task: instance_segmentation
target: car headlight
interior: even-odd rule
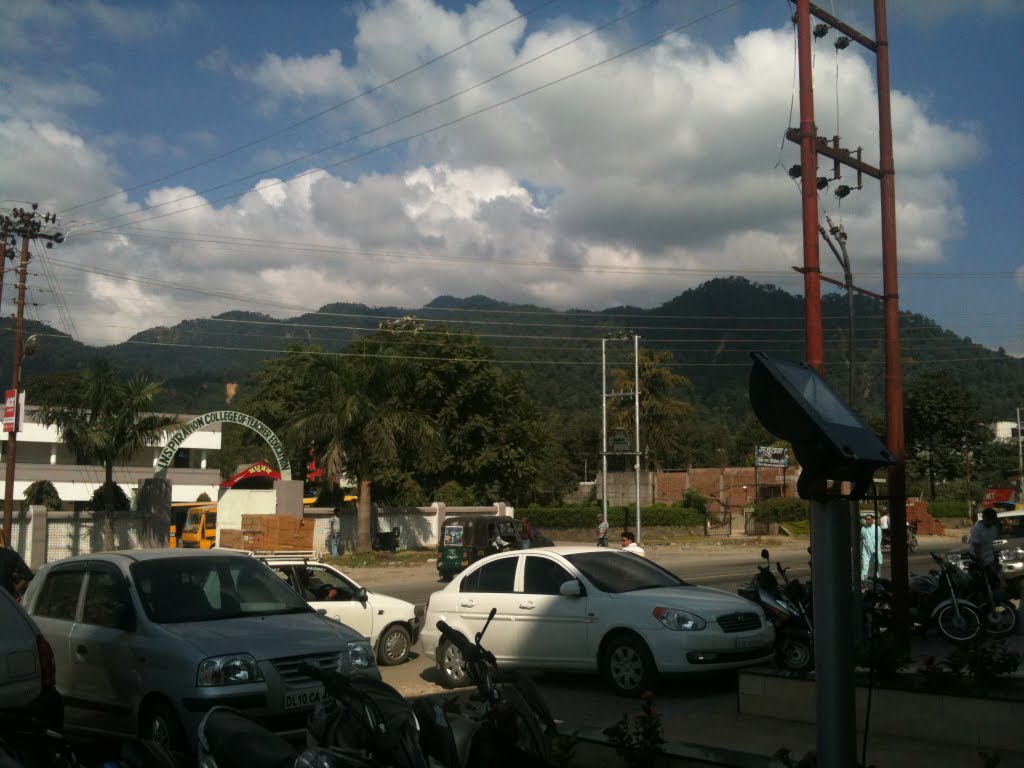
[[[250,654],[234,654],[206,659],[199,664],[197,676],[197,686],[201,687],[230,685],[251,683],[264,680],[256,660]]]
[[[706,621],[697,615],[684,611],[676,609],[662,607],[654,608],[653,614],[657,619],[669,629],[677,631],[696,631],[703,630],[706,626]]]
[[[375,657],[372,646],[367,642],[363,640],[349,642],[346,647],[346,651],[339,661],[339,671],[343,672],[347,672],[353,669],[363,669],[372,667],[376,665]]]

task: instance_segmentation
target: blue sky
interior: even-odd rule
[[[677,0],[609,2],[525,0],[262,3],[119,3],[0,2],[6,49],[0,67],[0,200],[34,200],[60,213],[69,241],[44,256],[35,277],[37,316],[93,345],[119,341],[144,328],[244,307],[283,318],[335,301],[418,307],[440,294],[478,295],[557,308],[654,307],[717,274],[739,274],[799,291],[789,267],[801,261],[799,192],[783,170],[799,160],[796,146],[779,146],[784,128],[796,122],[792,5],[785,0]],[[1024,355],[1024,259],[1016,230],[1023,216],[1021,147],[1024,3],[1012,1],[905,0],[889,4],[902,305],[977,341]],[[815,103],[820,134],[838,133],[877,165],[877,117],[873,58],[854,46],[836,55],[833,32],[815,47]],[[859,285],[881,289],[877,183],[840,202],[827,190],[820,195],[823,209],[846,228]],[[872,36],[871,0],[821,0],[819,4]],[[385,87],[376,87],[478,37],[482,38]],[[654,43],[617,58],[619,53],[661,35]]]

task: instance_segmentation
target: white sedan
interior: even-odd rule
[[[397,665],[406,661],[419,633],[420,623],[416,608],[412,603],[382,594],[369,592],[336,568],[315,558],[277,554],[260,558],[268,565],[315,609],[351,628],[366,638],[376,650],[379,663],[383,666]]]
[[[425,654],[436,661],[446,686],[453,687],[468,683],[466,666],[457,647],[442,639],[435,625],[442,619],[471,641],[484,625],[492,608],[497,611],[482,641],[502,667],[601,671],[618,694],[635,695],[650,688],[658,674],[729,669],[771,661],[775,631],[759,607],[733,593],[689,584],[649,560],[630,553],[598,547],[555,547],[495,554],[477,562],[428,599],[421,639]]]

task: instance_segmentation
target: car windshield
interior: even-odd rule
[[[998,518],[998,522],[1000,530],[1000,536],[1007,539],[1024,537],[1024,514],[1008,516]]]
[[[689,586],[685,581],[647,559],[630,553],[609,551],[605,552],[590,552],[567,555],[566,559],[597,588],[608,593],[618,593],[666,587]]]
[[[268,567],[260,561],[246,557],[169,557],[132,564],[131,572],[143,606],[150,619],[157,623],[199,622],[244,617],[313,612],[312,608]]]

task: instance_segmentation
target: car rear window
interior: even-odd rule
[[[670,572],[647,559],[623,552],[609,551],[582,553],[567,555],[566,559],[597,588],[606,593],[618,593],[664,587],[689,586],[686,582]]]
[[[151,620],[157,623],[173,623],[218,620],[248,616],[261,616],[312,612],[312,608],[268,567],[260,561],[245,557],[170,557],[133,563],[131,570],[143,607]]]

